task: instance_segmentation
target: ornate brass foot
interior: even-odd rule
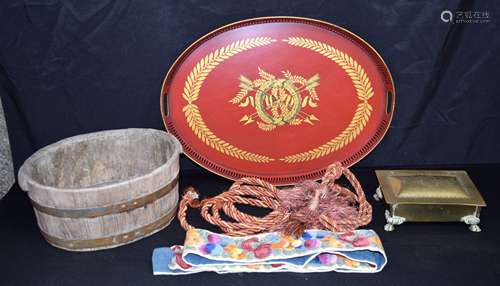
[[[481,229],[478,224],[480,223],[480,219],[477,216],[473,215],[468,215],[461,218],[461,221],[468,225],[469,225],[469,230],[473,232],[481,232]]]
[[[391,215],[390,211],[386,209],[385,214],[385,215],[387,223],[384,227],[384,230],[387,231],[393,231],[395,225],[399,225],[405,222],[406,220],[404,217],[396,216]]]
[[[390,232],[394,230],[394,225],[390,224],[385,224],[384,226],[384,230],[388,232]]]
[[[377,201],[381,201],[379,200],[383,199],[383,195],[381,190],[380,187],[381,186],[377,187],[377,188],[374,195],[373,194],[373,198]]]

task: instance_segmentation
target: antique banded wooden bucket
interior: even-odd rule
[[[175,137],[163,131],[148,129],[123,129],[85,134],[69,138],[50,145],[36,152],[20,168],[18,181],[22,189],[27,191],[32,202],[40,230],[49,243],[59,248],[74,251],[89,251],[115,247],[133,242],[161,230],[174,218],[178,201],[178,181],[180,144]]]

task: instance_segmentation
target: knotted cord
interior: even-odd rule
[[[214,197],[199,201],[199,193],[192,187],[187,188],[179,204],[178,218],[185,231],[193,227],[186,220],[187,207],[200,208],[202,217],[211,224],[219,227],[224,233],[235,236],[240,236],[271,231],[278,231],[288,234],[300,235],[305,229],[323,229],[338,232],[344,232],[353,230],[370,222],[372,217],[372,207],[367,201],[361,186],[359,182],[351,171],[337,162],[328,167],[320,182],[310,181],[305,181],[291,188],[279,189],[266,181],[256,178],[243,178],[238,180],[226,191]],[[259,217],[244,213],[237,208],[237,204],[246,205],[271,209],[272,211],[263,217]],[[356,193],[335,183],[342,174],[348,179]],[[231,219],[231,221],[221,218],[221,211]]]

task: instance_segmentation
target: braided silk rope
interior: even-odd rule
[[[352,172],[337,162],[328,167],[320,183],[307,181],[288,189],[278,189],[268,182],[255,178],[243,178],[238,180],[226,191],[215,197],[198,201],[199,194],[194,188],[190,187],[186,190],[179,204],[178,218],[185,231],[193,227],[186,220],[187,207],[200,208],[202,217],[211,224],[219,227],[224,233],[235,236],[240,236],[270,231],[281,231],[285,233],[297,235],[309,228],[317,228],[340,232],[350,231],[367,224],[371,221],[372,213],[371,205],[367,201],[361,186]],[[265,208],[273,210],[263,217],[258,217],[242,212],[234,205],[238,204]],[[348,179],[354,189],[355,193],[335,183],[342,174]],[[224,220],[220,214],[222,210],[232,221]]]

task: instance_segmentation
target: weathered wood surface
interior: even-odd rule
[[[13,185],[15,180],[14,175],[13,165],[10,146],[9,141],[7,127],[5,120],[3,108],[1,98],[0,101],[0,200],[4,197]]]
[[[163,131],[148,129],[123,129],[80,135],[57,142],[38,151],[25,162],[19,172],[19,185],[27,192],[35,207],[35,212],[40,229],[50,243],[63,249],[82,251],[114,247],[128,243],[149,235],[165,227],[174,216],[178,200],[178,185],[176,181],[179,170],[179,154],[181,150],[179,142],[171,135]],[[109,214],[96,216],[94,214],[105,213],[107,208]],[[149,198],[143,207],[144,198]]]

